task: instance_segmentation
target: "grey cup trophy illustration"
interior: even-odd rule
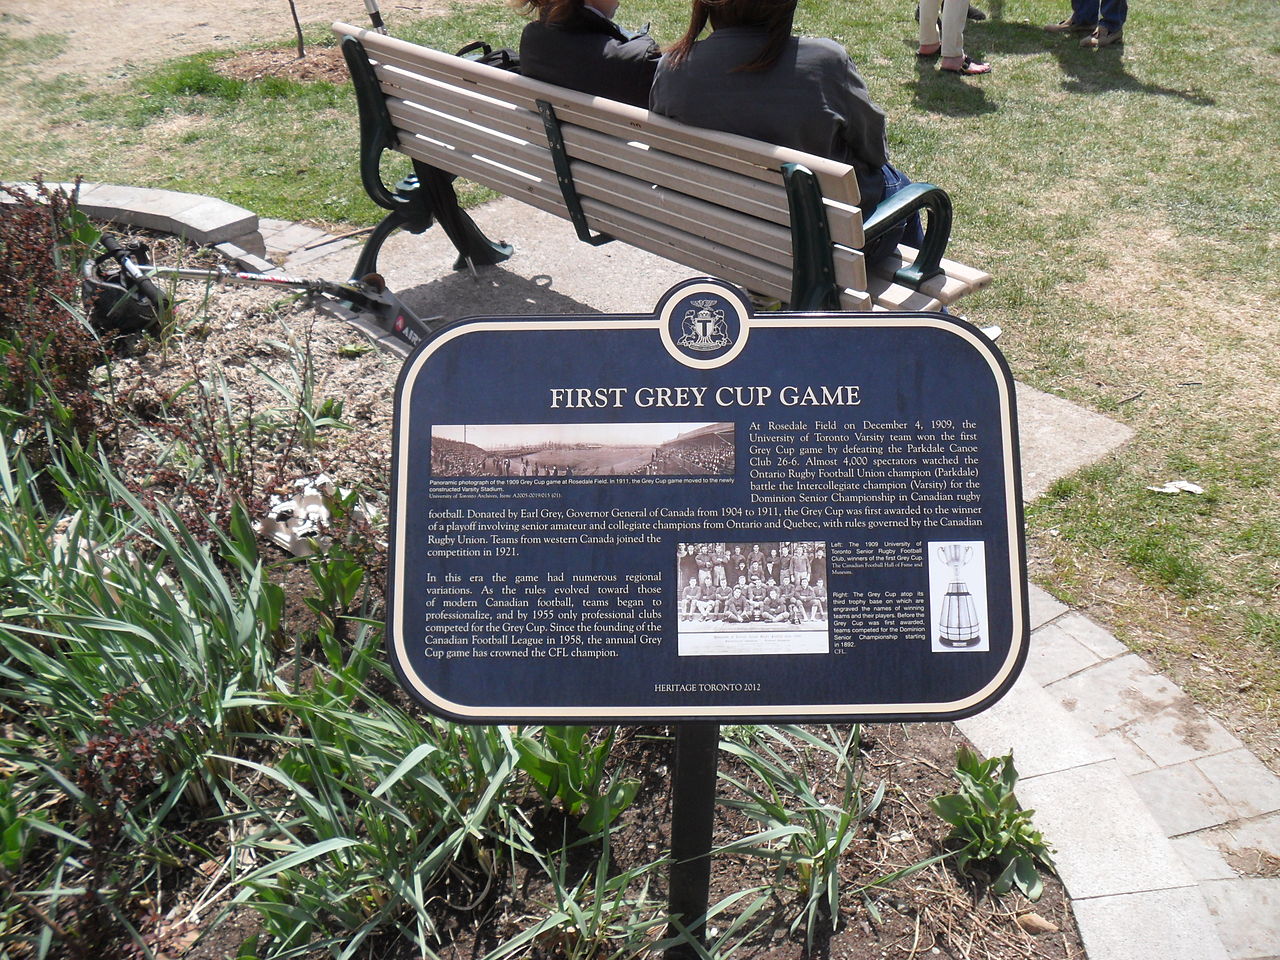
[[[939,624],[939,644],[951,648],[967,648],[977,646],[981,641],[981,626],[974,601],[967,584],[961,577],[960,571],[969,561],[973,553],[972,545],[951,544],[938,547],[938,558],[951,569],[950,581],[943,601]]]

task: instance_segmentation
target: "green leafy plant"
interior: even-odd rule
[[[319,679],[314,686],[295,694],[277,695],[276,702],[297,722],[297,734],[266,736],[274,751],[288,750],[274,765],[230,755],[224,759],[275,785],[275,796],[236,788],[243,834],[237,844],[242,858],[258,866],[236,880],[236,901],[250,904],[262,917],[268,939],[259,945],[259,956],[277,958],[305,955],[326,946],[337,956],[352,957],[369,938],[394,934],[413,946],[419,956],[431,956],[439,941],[440,895],[446,883],[462,883],[473,903],[466,910],[479,910],[505,868],[503,856],[532,852],[532,841],[518,808],[507,797],[515,769],[515,752],[508,727],[466,727],[410,716],[365,687],[359,691],[363,709],[351,710],[346,698],[332,698],[328,681]],[[377,645],[366,644],[359,658],[373,661]]]
[[[622,960],[657,955],[656,935],[667,927],[666,903],[648,893],[653,872],[668,862],[662,859],[620,871],[612,870],[610,844],[606,834],[596,864],[575,884],[568,877],[567,858],[562,850],[552,857],[536,854],[536,859],[550,883],[552,902],[545,904],[546,916],[487,956],[486,960],[502,960],[525,956],[529,944],[534,945],[534,956],[552,956],[569,960]]]
[[[961,845],[955,854],[957,869],[964,874],[971,863],[989,861],[996,867],[991,890],[1002,896],[1015,887],[1031,900],[1039,899],[1044,888],[1036,864],[1052,868],[1051,849],[1032,823],[1033,810],[1021,809],[1014,794],[1018,776],[1011,754],[982,761],[974,751],[962,747],[958,750],[954,775],[960,786],[959,793],[939,796],[930,801],[930,808],[952,827],[947,839]]]
[[[778,862],[778,880],[792,885],[802,906],[790,925],[793,932],[803,923],[810,947],[821,919],[839,927],[841,891],[840,862],[857,838],[858,825],[878,809],[886,793],[883,782],[869,795],[863,788],[859,759],[860,727],[852,726],[844,736],[829,726],[827,740],[797,726],[754,728],[746,743],[722,741],[721,750],[740,759],[755,776],[749,779],[721,772],[721,780],[735,788],[740,797],[721,798],[722,805],[738,810],[764,829],[724,848],[721,852],[745,853]],[[809,758],[822,753],[834,760],[838,786],[832,797],[820,797],[814,790]]]
[[[322,399],[317,396],[317,382],[312,327],[308,326],[300,339],[285,326],[285,341],[268,341],[263,345],[287,357],[287,365],[281,375],[277,376],[255,364],[249,364],[280,397],[284,405],[279,416],[286,429],[282,431],[294,442],[309,450],[317,446],[319,432],[327,428],[349,429],[349,425],[341,420],[344,404],[340,398],[328,397]]]
[[[528,776],[547,804],[558,803],[571,815],[581,816],[581,828],[589,833],[605,830],[634,799],[640,783],[634,779],[609,779],[607,768],[609,753],[617,730],[609,728],[602,739],[592,744],[588,738],[589,728],[581,726],[545,726],[536,735],[521,737],[515,744],[519,755],[518,765]]]

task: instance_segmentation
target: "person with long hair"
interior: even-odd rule
[[[523,30],[520,43],[521,73],[526,76],[583,92],[643,107],[648,105],[649,93],[660,51],[646,29],[634,34],[622,29],[614,21],[620,0],[509,0],[511,6],[537,16]]]
[[[650,109],[687,124],[750,137],[850,164],[856,173],[863,209],[870,212],[887,196],[911,182],[889,163],[885,113],[871,100],[867,87],[845,49],[834,40],[794,36],[791,29],[797,0],[693,0],[688,31],[663,53],[650,95]],[[923,239],[918,215],[878,238],[863,252],[870,262],[890,254],[900,241],[918,247]],[[709,24],[713,32],[698,39]]]

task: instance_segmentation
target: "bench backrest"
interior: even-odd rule
[[[335,22],[334,33],[359,39],[372,65],[396,134],[396,149],[414,159],[461,176],[559,216],[570,217],[557,176],[556,159],[549,146],[544,104],[550,104],[565,146],[569,171],[588,227],[664,257],[785,301],[791,297],[793,256],[790,210],[781,170],[784,164],[799,164],[813,173],[822,195],[842,309],[869,309],[857,181],[850,165],[739,136],[690,127],[633,106],[572,91],[350,25]]]

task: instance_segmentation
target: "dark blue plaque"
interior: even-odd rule
[[[679,285],[648,315],[465,319],[438,332],[409,357],[397,385],[387,643],[405,688],[434,712],[463,721],[599,722],[773,719],[950,719],[978,712],[1003,695],[1022,668],[1029,634],[1013,380],[995,344],[961,319],[922,313],[754,313],[741,290],[704,278]]]

